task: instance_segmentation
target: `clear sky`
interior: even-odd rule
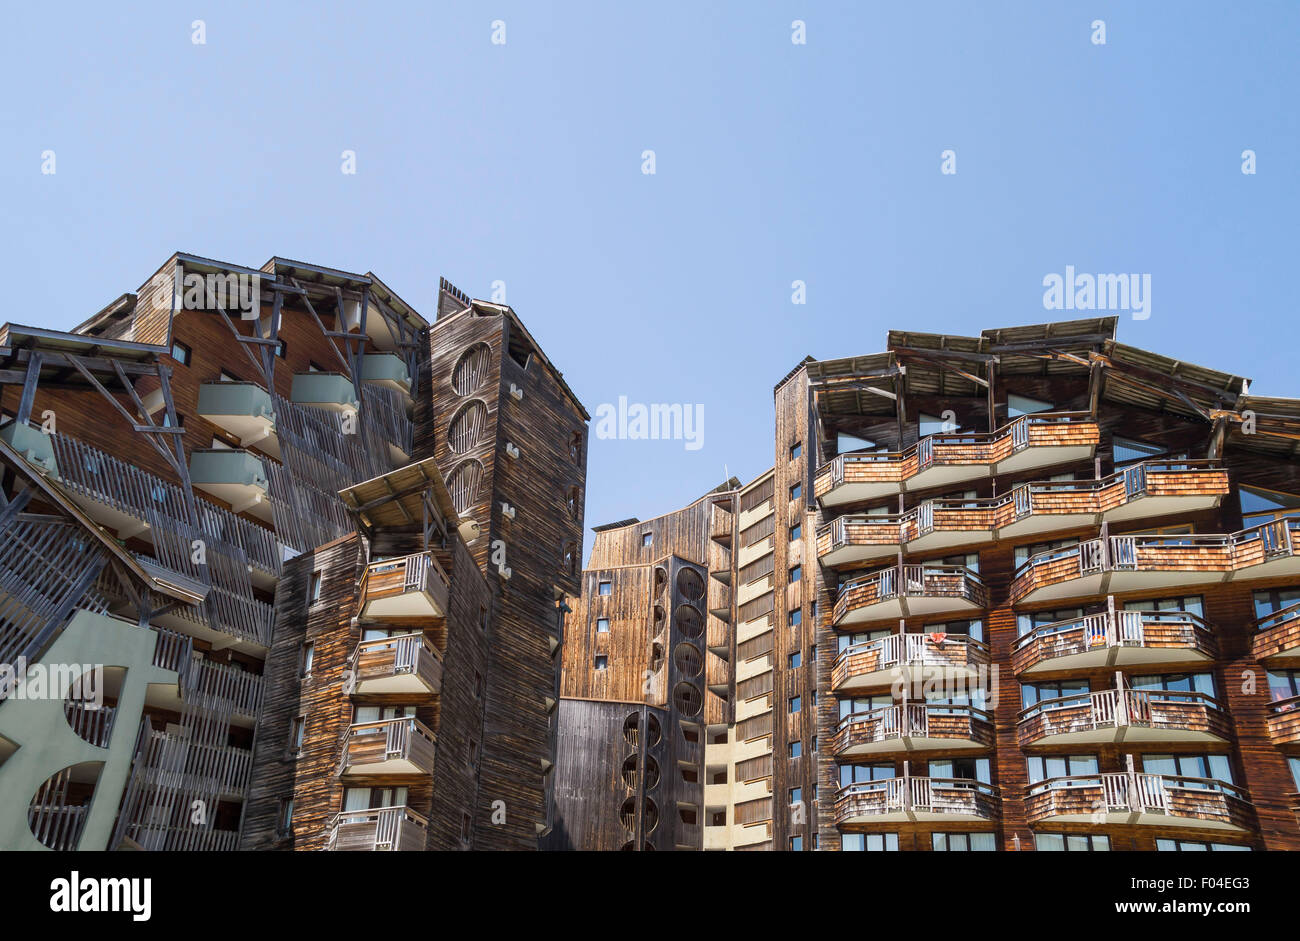
[[[1300,3],[1151,2],[889,3],[749,2],[226,4],[14,4],[5,12],[0,113],[3,268],[10,303],[1,319],[67,329],[143,280],[175,250],[256,266],[274,254],[377,275],[431,318],[440,274],[485,299],[495,281],[593,414],[602,402],[685,403],[704,406],[703,448],[674,441],[591,440],[586,523],[657,515],[694,499],[730,474],[749,479],[773,463],[772,386],[806,354],[828,358],[882,350],[888,328],[957,333],[1083,315],[1043,309],[1043,277],[1066,270],[1151,274],[1150,318],[1121,317],[1121,341],[1252,378],[1256,394],[1300,395],[1295,319]],[[793,280],[806,282],[806,305],[791,303]],[[341,173],[343,150],[356,152],[356,174]],[[1245,149],[1256,152],[1256,174],[1241,173]],[[806,44],[792,43],[792,21],[805,22]],[[954,151],[956,174],[941,173],[944,150]],[[505,21],[505,44],[493,43],[493,20]],[[655,174],[642,173],[644,150],[654,150]],[[55,151],[55,174],[43,173],[43,151]],[[1105,21],[1105,45],[1094,44],[1094,20]],[[200,18],[207,42],[191,41]]]

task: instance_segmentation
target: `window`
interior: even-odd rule
[[[802,836],[794,836],[789,838],[790,846],[791,851],[802,851]]]
[[[927,626],[926,633],[936,631],[958,636],[965,636],[973,640],[983,642],[984,637],[982,620],[965,620]]]
[[[898,851],[898,835],[894,833],[846,833],[841,836],[841,851]]]
[[[1015,417],[1036,412],[1050,411],[1055,407],[1053,403],[1018,395],[1008,394],[1007,401],[1007,413],[1009,418]]]
[[[996,851],[996,844],[994,834],[990,833],[933,833],[932,838],[932,847],[934,851]]]
[[[792,669],[797,668],[801,665],[802,660],[800,651],[794,651],[788,655],[788,668]]]
[[[284,359],[287,354],[287,342],[280,338],[277,342],[276,353],[277,357]]]
[[[1194,841],[1157,838],[1157,851],[1191,852],[1214,851],[1251,851],[1250,846]]]
[[[302,644],[301,653],[301,661],[300,677],[308,677],[312,671],[314,656],[314,642],[309,641]]]
[[[802,789],[799,787],[793,787],[789,789],[789,804],[797,804],[802,802]]]
[[[484,683],[482,674],[475,670],[474,679],[474,694],[476,699],[482,699],[484,691]]]
[[[232,446],[222,438],[214,436],[211,441],[210,448],[216,450],[231,450]]]
[[[1255,591],[1253,596],[1256,618],[1261,620],[1295,605],[1300,604],[1300,588],[1281,588]],[[1261,628],[1273,627],[1285,620],[1289,620],[1293,617],[1300,615],[1300,608],[1280,619],[1272,620]]]
[[[1141,758],[1142,770],[1146,773],[1158,774],[1222,782],[1232,785],[1233,779],[1230,761],[1228,755],[1189,755],[1143,754]],[[1179,786],[1217,790],[1212,784],[1198,781],[1182,781]]]
[[[327,371],[315,362],[313,361],[309,361],[309,373],[322,373]]]
[[[321,598],[323,575],[322,571],[317,570],[311,573],[309,578],[308,595],[308,601],[309,605],[313,605],[319,602]]]
[[[956,422],[945,422],[943,418],[924,413],[920,413],[918,424],[918,432],[920,437],[943,433],[949,433],[957,430],[959,426]]]
[[[1096,755],[1073,755],[1069,756],[1032,756],[1027,759],[1028,780],[1031,784],[1052,781],[1051,787],[1066,786],[1066,782],[1058,782],[1053,779],[1072,777],[1086,777],[1098,774],[1098,760]]]
[[[1274,702],[1279,702],[1300,696],[1300,669],[1288,669],[1284,670],[1270,670],[1267,674],[1270,694]],[[1300,703],[1296,703],[1291,708],[1300,708]]]
[[[817,753],[818,749],[818,736],[813,735],[810,740],[810,751],[813,753]],[[815,785],[814,786],[814,790],[813,799],[816,800]]]
[[[789,447],[789,459],[794,460],[800,457],[802,453],[802,449],[801,442],[797,442]]]
[[[1076,622],[1083,617],[1083,610],[1079,608],[1068,608],[1017,615],[1017,628],[1019,636],[1023,636],[1049,625],[1059,625],[1054,630],[1043,632],[1049,635],[1077,626]]]
[[[789,712],[793,714],[801,712],[801,705],[802,701],[800,696],[794,696],[789,699]]]
[[[843,697],[838,700],[840,720],[852,715],[856,715],[890,707],[894,704],[892,693],[884,693],[871,696]]]
[[[1178,613],[1188,613],[1200,617],[1204,617],[1203,606],[1203,600],[1201,596],[1185,596],[1177,597],[1124,602],[1124,609],[1151,612],[1171,612],[1176,616],[1162,619],[1175,620]]]
[[[809,650],[809,662],[814,664],[817,660],[817,645],[812,645]]]
[[[1282,517],[1294,514],[1300,509],[1300,496],[1256,488],[1241,486],[1239,490],[1240,507],[1245,529]]]
[[[1037,833],[1035,837],[1035,846],[1038,851],[1110,851],[1109,839],[1106,835],[1049,833]]]
[[[651,547],[653,544],[653,533],[647,532],[642,534],[642,538],[641,543],[642,547]]]
[[[607,656],[603,655],[596,655],[594,659],[594,668],[598,671],[602,671],[607,669]]]
[[[598,587],[598,594],[601,596],[610,596],[612,593],[612,584],[608,581],[600,581]]]
[[[597,633],[608,633],[610,629],[610,622],[608,618],[602,618],[597,618],[596,627]]]
[[[795,609],[788,612],[787,621],[789,627],[797,627],[801,625],[802,617],[802,613],[801,609]]]
[[[878,763],[876,764],[859,764],[853,765],[845,764],[839,766],[839,783],[842,788],[855,784],[868,784],[872,782],[883,782],[896,778],[895,766],[891,763]]]
[[[291,751],[296,754],[301,752],[304,739],[305,727],[305,716],[297,716],[291,723],[289,746]]]
[[[802,565],[796,565],[789,568],[788,579],[789,583],[795,583],[800,581],[802,577]]]
[[[791,527],[789,534],[789,541],[795,541],[801,539],[802,531],[801,524],[797,523]]]
[[[282,835],[289,835],[292,831],[292,822],[294,805],[294,801],[291,797],[290,799],[281,799],[279,805],[279,809],[277,825],[277,832]]]
[[[1015,565],[1017,569],[1026,564],[1032,557],[1043,555],[1043,558],[1034,560],[1037,565],[1055,558],[1061,558],[1076,552],[1079,541],[1077,537],[1049,542],[1017,546],[1014,553]]]
[[[802,754],[802,743],[797,741],[789,743],[788,750],[788,756],[791,758],[799,758]]]
[[[1300,792],[1300,757],[1289,757],[1288,762],[1297,791]]]
[[[1160,691],[1168,694],[1187,693],[1198,693],[1211,699],[1215,698],[1215,687],[1212,673],[1185,674],[1177,673],[1142,676],[1135,676],[1130,679],[1131,688],[1139,690]],[[1197,697],[1192,696],[1182,697],[1175,695],[1151,697],[1163,701],[1196,701]]]
[[[1115,436],[1112,440],[1113,450],[1113,463],[1117,466],[1124,464],[1143,461],[1158,456],[1166,454],[1168,450],[1165,446]]]
[[[1081,698],[1090,694],[1090,682],[1086,679],[1064,679],[1021,685],[1022,697],[1022,708],[1026,709],[1043,702],[1042,708],[1049,709],[1078,706],[1083,702]]]
[[[162,427],[172,427],[172,418],[170,414],[164,413],[162,421]],[[183,428],[185,425],[185,416],[182,414],[177,414],[176,418],[175,427]]]
[[[802,494],[802,484],[796,483],[789,488],[789,499],[792,501],[800,499]]]
[[[192,351],[190,347],[183,343],[175,342],[172,347],[171,355],[179,364],[189,366],[191,359]]]
[[[951,779],[967,779],[984,783],[991,783],[989,758],[962,757],[958,758],[931,760],[929,764],[929,774],[930,778]]]

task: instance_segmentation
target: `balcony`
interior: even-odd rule
[[[839,790],[834,807],[836,825],[905,822],[993,821],[998,818],[1000,801],[997,787],[971,779],[947,779],[905,776],[896,778],[852,784]]]
[[[881,619],[975,611],[988,607],[987,589],[977,574],[963,566],[909,564],[889,568],[850,580],[841,587],[833,612],[833,625],[844,626]]]
[[[370,353],[363,356],[362,365],[362,381],[386,387],[403,394],[409,396],[411,391],[411,380],[407,366],[400,356],[392,353]]]
[[[269,521],[272,517],[270,504],[267,498],[269,484],[265,466],[260,458],[248,451],[231,449],[197,449],[191,452],[189,471],[193,486],[227,502],[235,513],[250,512]]]
[[[264,677],[236,667],[204,660],[190,662],[180,678],[179,687],[183,700],[198,707],[224,712],[252,719],[258,716],[264,693]],[[161,634],[158,642],[160,647],[170,640],[165,634]]]
[[[839,757],[933,750],[984,749],[992,747],[994,736],[991,715],[983,710],[967,705],[907,703],[872,710],[847,716],[841,721],[832,741],[832,752]]]
[[[325,850],[336,852],[359,851],[424,851],[427,840],[427,819],[404,805],[360,811],[348,811],[337,814],[331,822]]]
[[[814,493],[823,507],[849,504],[899,493],[969,482],[996,474],[1015,473],[1091,458],[1099,440],[1099,428],[1086,412],[1044,413],[1019,417],[995,432],[984,434],[938,434],[925,437],[903,452],[856,453],[841,454],[819,469],[814,480]]]
[[[10,446],[41,473],[56,480],[59,480],[59,470],[51,436],[39,428],[26,423],[12,421],[0,428],[0,439]]]
[[[351,725],[345,734],[338,775],[352,778],[386,776],[427,776],[432,773],[435,748],[435,736],[424,724],[411,717],[398,718]]]
[[[1020,747],[1108,743],[1156,743],[1221,744],[1230,740],[1229,724],[1220,703],[1200,693],[1138,690],[1128,689],[1102,691],[1043,700],[1020,713],[1017,730]]]
[[[1039,626],[1018,638],[1012,648],[1012,668],[1019,675],[1109,667],[1187,665],[1211,662],[1218,658],[1218,645],[1209,626],[1199,617],[1182,611],[1138,611],[1116,610]]]
[[[290,400],[293,404],[321,408],[339,412],[355,412],[359,406],[356,389],[351,379],[339,373],[325,372],[295,373],[292,383]]]
[[[345,695],[408,694],[414,696],[423,696],[440,693],[443,673],[442,657],[427,637],[420,632],[366,641],[359,643],[349,660]]]
[[[1214,508],[1228,491],[1227,472],[1207,460],[1171,462],[1145,462],[1098,480],[1032,482],[992,498],[927,500],[903,514],[850,515],[839,517],[818,530],[817,553],[822,564],[834,567],[890,557],[899,551],[924,552],[989,543],[996,539],[1019,538],[1098,525],[1105,520],[1127,520]]]
[[[1095,596],[1111,592],[1178,589],[1211,583],[1300,575],[1300,555],[1295,548],[1300,539],[1300,518],[1287,518],[1235,533],[1176,536],[1120,536],[1090,540],[1070,548],[1045,552],[1031,557],[1016,571],[1009,598],[1013,604]]]
[[[449,579],[431,553],[417,553],[403,558],[374,562],[367,566],[361,585],[362,609],[361,616],[371,621],[398,618],[441,618],[446,616],[448,609]]]
[[[274,435],[276,427],[274,409],[270,394],[255,382],[206,382],[200,386],[198,401],[198,415],[238,438],[242,447],[250,447],[264,441]]]
[[[849,694],[889,685],[900,678],[909,683],[927,678],[961,676],[971,679],[977,677],[989,665],[989,651],[985,644],[962,635],[902,633],[850,646],[840,653],[833,667],[832,688],[837,694]]]
[[[1300,742],[1300,695],[1269,703],[1268,711],[1268,725],[1270,738],[1275,745],[1295,745]]]
[[[1300,604],[1295,604],[1284,608],[1254,622],[1257,631],[1253,639],[1253,653],[1256,659],[1262,662],[1283,660],[1293,658],[1300,658]]]
[[[717,504],[712,504],[709,509],[709,538],[722,544],[730,545],[734,530],[734,514],[729,510]]]
[[[1109,773],[1099,775],[1055,778],[1027,787],[1026,810],[1028,823],[1063,823],[1116,824],[1240,831],[1251,828],[1251,806],[1240,790],[1228,783],[1214,780],[1141,773]]]

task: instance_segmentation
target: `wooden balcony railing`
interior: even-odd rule
[[[369,810],[340,812],[331,821],[325,851],[423,851],[426,845],[427,833],[427,819],[404,805]]]
[[[1268,725],[1270,737],[1275,745],[1293,745],[1300,742],[1300,695],[1269,703]]]
[[[823,564],[837,566],[892,556],[900,549],[917,552],[1096,525],[1107,519],[1130,519],[1176,512],[1191,512],[1216,506],[1229,489],[1227,472],[1214,461],[1145,461],[1098,480],[1030,482],[994,497],[927,500],[902,514],[844,515],[817,529],[817,553]]]
[[[923,564],[907,564],[888,568],[847,581],[840,589],[833,611],[833,624],[841,625],[894,617],[986,608],[988,604],[987,589],[978,574],[962,566]]]
[[[1253,653],[1256,659],[1262,661],[1273,659],[1300,658],[1300,602],[1283,608],[1255,621],[1254,625],[1256,632],[1253,639]]]
[[[1120,665],[1208,662],[1218,658],[1218,646],[1210,627],[1198,616],[1183,611],[1158,611],[1114,610],[1038,626],[1017,639],[1012,649],[1012,667],[1016,674]]]
[[[431,641],[422,633],[416,632],[360,642],[349,659],[345,695],[363,695],[389,693],[436,694],[441,690],[443,671],[442,657]]]
[[[344,737],[339,770],[339,775],[409,775],[426,776],[432,773],[435,748],[435,736],[424,724],[410,716],[372,722],[355,724],[349,727]]]
[[[1221,705],[1217,700],[1200,693],[1125,689],[1113,689],[1043,700],[1020,712],[1017,728],[1018,741],[1021,747],[1074,743],[1098,743],[1152,741],[1225,743],[1230,737],[1230,725]]]
[[[181,682],[180,687],[182,696],[187,702],[221,712],[228,712],[255,718],[260,710],[264,688],[264,678],[236,667],[205,660],[200,660],[192,663]]]
[[[987,748],[993,744],[993,729],[991,713],[973,706],[923,703],[906,703],[852,714],[841,720],[832,741],[833,754],[847,756],[892,751],[901,751],[943,748]]]
[[[906,776],[852,784],[838,790],[834,807],[834,817],[837,825],[878,821],[923,821],[955,818],[960,819],[997,820],[1001,798],[997,787],[972,779],[952,779]]]
[[[891,684],[897,678],[909,678],[913,673],[921,675],[963,673],[974,675],[989,665],[989,649],[984,643],[964,635],[925,633],[901,633],[849,646],[839,653],[832,671],[832,688],[837,691],[858,690]]]
[[[361,585],[363,616],[368,618],[433,617],[445,617],[448,610],[449,578],[431,553],[423,552],[397,559],[374,562],[367,566]]]
[[[944,433],[927,436],[903,452],[843,453],[818,469],[814,479],[814,494],[824,506],[839,505],[891,494],[985,477],[995,472],[1014,472],[1090,457],[1099,441],[1098,426],[1086,412],[1039,413],[1016,418],[995,432],[982,434]]]
[[[1014,603],[1156,588],[1170,588],[1229,580],[1247,580],[1300,573],[1300,518],[1286,518],[1230,534],[1204,534],[1173,536],[1120,536],[1090,540],[1066,549],[1052,550],[1030,557],[1015,573],[1009,598]]]
[[[1224,781],[1145,773],[1106,773],[1097,775],[1052,778],[1029,786],[1026,790],[1026,812],[1029,823],[1087,822],[1096,824],[1117,823],[1236,830],[1248,829],[1251,825],[1251,806],[1243,791]]]

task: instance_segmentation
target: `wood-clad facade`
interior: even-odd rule
[[[630,520],[600,529],[564,655],[566,696],[655,702],[634,692],[653,624],[641,582],[621,574],[650,564],[645,532],[702,526],[706,538],[678,551],[704,564],[725,549],[731,581],[709,603],[732,614],[709,643],[733,650],[730,724],[707,734],[732,743],[705,779],[750,788],[720,816],[706,814],[704,848],[797,850],[948,849],[1049,850],[1077,844],[1114,849],[1299,849],[1296,709],[1300,698],[1300,560],[1296,559],[1300,497],[1300,402],[1251,395],[1247,380],[1125,346],[1116,340],[1114,317],[983,332],[974,338],[891,331],[885,354],[801,363],[774,388],[774,468],[730,496],[729,517],[688,509],[645,524]],[[616,612],[613,636],[600,641],[592,605]],[[763,838],[742,847],[733,837],[737,824],[762,828]],[[763,754],[736,753],[736,743],[763,741]]]

